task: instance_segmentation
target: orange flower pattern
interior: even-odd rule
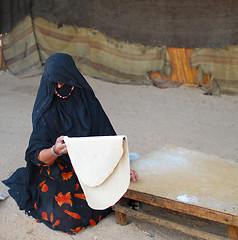
[[[46,212],[42,212],[42,219],[46,221],[49,221],[47,215],[47,213]]]
[[[69,192],[64,195],[63,195],[61,191],[58,195],[59,196],[55,196],[55,200],[56,200],[59,206],[62,206],[64,203],[69,204],[72,206],[71,196],[70,192]]]
[[[45,184],[46,180],[39,184],[39,187],[41,187],[42,192],[47,192],[48,190],[48,186]]]
[[[31,212],[32,216],[39,222],[43,222],[49,227],[53,229],[58,230],[71,234],[75,234],[89,226],[94,226],[108,214],[111,210],[108,209],[104,210],[94,210],[89,207],[86,201],[86,198],[70,163],[57,159],[53,165],[45,165],[39,162],[39,173],[38,194],[37,201],[33,203],[33,209]],[[51,200],[53,195],[53,201]]]
[[[51,213],[50,216],[50,222],[53,222],[53,213]]]
[[[76,192],[79,188],[79,184],[77,182],[75,185],[75,190]]]
[[[42,187],[42,185],[47,181],[45,180],[38,185],[41,187]]]
[[[72,172],[67,172],[69,173],[63,173],[61,174],[64,181],[65,180],[69,180],[72,176],[73,175]]]
[[[59,167],[62,172],[64,168],[65,167],[60,164],[58,164]]]
[[[80,219],[81,218],[79,214],[73,212],[67,211],[69,210],[64,210],[65,212],[66,213],[72,217],[76,219]]]
[[[93,226],[97,225],[96,224],[96,222],[92,219],[88,220],[90,221],[90,225]]]
[[[42,219],[48,222],[49,222],[53,223],[53,228],[58,225],[60,224],[60,220],[56,220],[54,223],[54,216],[52,212],[50,215],[50,220],[48,219],[47,214],[46,212],[42,212]],[[39,219],[37,219],[38,221],[36,222],[40,222]]]
[[[57,226],[60,222],[60,220],[57,220],[53,225],[53,227]]]
[[[74,196],[78,198],[80,198],[86,200],[85,194],[83,193],[79,194],[75,193]]]
[[[71,229],[71,230],[74,234],[79,232],[80,230],[84,230],[86,228],[84,227],[78,227],[75,229]]]
[[[41,189],[43,193],[44,192],[47,192],[48,190],[48,186],[45,184],[44,184]]]

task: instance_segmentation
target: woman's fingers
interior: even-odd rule
[[[139,180],[139,177],[137,172],[133,170],[130,170],[130,175],[133,182],[134,182]]]
[[[135,171],[134,170],[134,175],[137,182],[139,179],[138,173]]]
[[[56,139],[55,148],[55,152],[56,150],[59,155],[64,154],[65,154],[69,151],[67,151],[67,147],[64,141],[64,136],[61,136]]]
[[[66,154],[68,152],[67,149],[65,142],[63,145],[62,143],[62,150],[61,148],[62,154]]]
[[[61,136],[57,138],[56,143],[64,143],[64,136]]]

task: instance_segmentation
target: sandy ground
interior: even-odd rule
[[[130,151],[144,154],[156,149],[161,145],[168,144],[200,151],[228,158],[237,159],[238,133],[238,96],[229,96],[223,95],[219,97],[205,96],[200,89],[184,87],[165,89],[159,89],[152,86],[135,86],[114,84],[86,77],[103,106],[118,134],[124,134],[128,136],[129,146]],[[129,239],[196,239],[181,233],[129,218],[129,224],[123,227],[117,224],[113,213],[95,227],[90,227],[86,230],[72,236],[48,229],[45,225],[36,223],[34,219],[27,216],[19,210],[13,199],[9,198],[0,202],[0,239],[4,240],[17,239],[65,239],[91,239],[95,240],[108,239],[118,240]],[[0,174],[0,181],[8,178],[17,168],[25,165],[24,156],[31,130],[31,112],[41,76],[24,79],[20,79],[7,72],[0,72],[0,109],[1,119],[0,129],[1,135],[0,142],[1,150],[0,159],[1,163]],[[6,187],[1,183],[0,190],[7,192]],[[186,221],[186,215],[177,221]],[[216,225],[215,230],[223,228]],[[169,213],[175,216],[177,219],[177,214]]]

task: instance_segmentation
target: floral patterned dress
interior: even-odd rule
[[[89,225],[93,226],[95,225],[109,214],[111,210],[110,208],[105,210],[94,210],[89,207],[85,199],[85,197],[73,168],[70,162],[67,162],[59,158],[51,165],[46,165],[38,159],[33,163],[39,167],[40,175],[37,190],[38,194],[36,202],[34,204],[34,209],[28,211],[28,214],[33,216],[37,222],[43,222],[49,227],[56,230],[61,230],[68,233],[76,233],[84,229]]]
[[[65,154],[57,158],[53,164],[47,165],[38,159],[40,151],[51,148],[59,136],[79,137],[94,136],[103,136],[116,135],[111,123],[89,84],[77,68],[72,57],[64,53],[57,53],[50,56],[45,62],[44,69],[34,106],[32,114],[32,123],[33,129],[25,156],[26,166],[16,170],[9,179],[3,182],[10,188],[9,193],[15,200],[21,210],[25,210],[28,214],[34,217],[38,222],[42,222],[52,229],[59,230],[69,233],[76,233],[88,226],[96,224],[110,213],[111,208],[103,210],[95,210],[90,208],[86,202],[84,194],[72,167],[68,154]],[[58,88],[59,83],[64,85]]]

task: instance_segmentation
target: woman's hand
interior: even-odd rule
[[[54,149],[53,149],[56,154],[59,155],[65,154],[68,153],[66,145],[64,141],[64,136],[61,136],[57,138],[54,146]]]
[[[138,176],[137,172],[131,169],[130,170],[130,176],[133,182],[135,182],[139,180],[139,176]]]
[[[64,142],[64,136],[61,136],[56,139],[55,145],[48,149],[44,149],[40,152],[38,157],[40,161],[41,161],[49,165],[53,164],[54,162],[60,155],[68,153],[66,145]]]

